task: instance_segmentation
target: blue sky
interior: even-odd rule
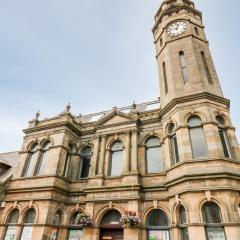
[[[20,149],[23,135],[22,130],[34,116],[35,112],[40,109],[42,118],[53,116],[62,111],[67,103],[71,101],[73,114],[96,112],[111,108],[116,105],[120,107],[131,104],[133,100],[140,102],[156,99],[159,95],[159,87],[155,57],[155,52],[151,30],[154,15],[160,5],[161,0],[26,0],[9,0],[0,2],[0,126],[0,152],[6,152]],[[239,136],[240,122],[239,106],[240,74],[240,53],[239,12],[240,4],[239,0],[220,1],[216,0],[195,0],[197,8],[203,11],[204,22],[212,53],[225,96],[231,99],[231,114]]]

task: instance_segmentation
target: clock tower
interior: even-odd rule
[[[196,95],[199,97],[202,95],[223,97],[223,95],[211,55],[207,39],[205,35],[204,28],[202,21],[202,13],[196,9],[194,3],[189,0],[164,0],[155,17],[155,24],[152,30],[156,47],[156,55],[159,71],[160,85],[161,107],[163,108],[175,99],[183,98],[182,100],[190,96]]]

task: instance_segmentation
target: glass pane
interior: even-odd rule
[[[169,126],[168,130],[168,134],[171,134],[169,135],[175,134],[175,125],[171,123]]]
[[[89,176],[90,164],[90,160],[92,159],[87,158],[83,158],[82,161],[82,167],[81,178],[86,178]]]
[[[75,229],[73,230],[69,230],[69,235],[68,240],[82,240],[83,238],[83,230],[79,229]]]
[[[110,167],[109,165],[110,169],[110,174],[108,175],[113,176],[120,176],[122,173],[122,167],[123,155],[123,151],[120,151],[116,152],[112,152],[111,156]]]
[[[179,158],[178,145],[176,135],[172,136],[170,140],[171,142],[171,146],[172,156],[173,164],[175,164],[179,162]]]
[[[25,177],[26,176],[33,176],[35,168],[36,165],[39,152],[38,151],[33,153],[30,155],[30,156],[28,164],[26,171]]]
[[[10,215],[8,221],[8,223],[13,224],[17,224],[18,223],[19,215],[19,209],[18,211],[17,209],[13,211]]]
[[[197,127],[199,128],[194,128],[190,129],[190,135],[192,147],[193,154],[193,158],[195,158],[206,157],[208,154],[207,148],[205,140],[204,132],[202,127]]]
[[[208,240],[226,240],[225,237],[224,229],[221,227],[208,227],[206,228]]]
[[[230,155],[229,147],[227,139],[226,132],[222,130],[219,130],[219,133],[223,149],[224,153],[224,155],[227,159],[228,157],[229,159]]]
[[[149,230],[148,233],[148,240],[170,240],[169,235],[169,231],[167,230]]]
[[[30,209],[27,213],[24,218],[24,223],[31,224],[35,223],[35,220],[36,214],[34,209]]]
[[[42,153],[41,162],[40,160],[38,172],[37,175],[44,175],[45,168],[48,158],[48,152],[50,151],[46,151]]]
[[[189,240],[189,238],[188,229],[186,228],[181,228],[181,234],[182,240]]]
[[[120,221],[121,215],[118,211],[114,210],[107,212],[104,216],[101,222],[102,225],[120,224]]]
[[[48,143],[44,145],[43,150],[46,151],[50,148],[50,143]]]
[[[159,173],[163,171],[163,163],[161,155],[161,149],[160,147],[157,147],[153,148],[148,148],[147,151],[147,173]]]
[[[86,147],[84,148],[83,148],[81,152],[81,156],[87,157],[91,157],[92,153],[92,148],[90,147]]]
[[[156,147],[161,145],[160,142],[159,138],[155,137],[152,137],[148,139],[146,143],[146,146],[149,147]]]
[[[16,240],[16,227],[14,226],[9,226],[7,229],[4,240]]]
[[[203,209],[204,221],[207,223],[221,223],[220,208],[215,203],[212,202],[204,204]]]
[[[57,212],[55,215],[55,217],[53,223],[54,225],[59,226],[61,223],[61,212]]]
[[[116,142],[112,145],[111,151],[121,151],[123,149],[123,145],[122,142],[118,141]]]
[[[190,117],[188,121],[188,122],[189,127],[197,127],[202,125],[202,122],[200,118],[198,117]]]
[[[188,72],[187,67],[183,67],[182,70],[182,72],[184,83],[188,82]]]
[[[154,210],[149,214],[147,222],[148,226],[155,227],[167,227],[168,225],[168,220],[166,214],[161,210]]]
[[[225,122],[223,118],[219,116],[217,116],[216,119],[218,123],[219,127],[225,127]]]
[[[22,232],[21,239],[22,240],[32,240],[32,227],[24,227]]]
[[[187,223],[186,212],[184,207],[182,205],[179,209],[179,220],[180,224],[186,224]]]

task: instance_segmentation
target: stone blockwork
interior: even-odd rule
[[[32,240],[55,239],[53,233],[58,232],[58,240],[74,239],[73,232],[85,240],[113,239],[138,240],[150,240],[151,230],[159,231],[164,240],[207,240],[207,230],[213,226],[220,231],[219,239],[240,240],[240,151],[229,113],[229,100],[224,98],[211,57],[202,22],[202,13],[195,9],[194,2],[187,0],[164,0],[155,17],[156,23],[153,30],[156,47],[160,78],[161,100],[140,104],[133,103],[131,107],[113,109],[109,111],[83,116],[72,116],[69,104],[60,115],[40,121],[38,112],[25,131],[25,135],[17,166],[14,170],[11,179],[4,180],[0,220],[0,239],[4,239],[9,233],[12,226],[16,239],[20,240],[27,226],[32,232]],[[141,218],[141,224],[130,228],[113,221],[106,225],[102,218],[112,210],[117,210],[121,215],[130,210]],[[205,203],[217,204],[221,218],[219,222],[209,223],[203,213]],[[74,226],[75,212],[85,212],[92,218],[92,226]],[[150,224],[149,217],[155,210],[160,210],[166,215],[167,224],[154,226]],[[181,21],[187,23],[186,30],[173,36],[169,35],[168,28],[171,24]],[[185,54],[188,77],[184,82],[179,55],[182,50]],[[185,208],[185,220],[181,223],[179,210]],[[36,216],[26,221],[29,211],[34,209]],[[162,67],[163,61],[166,65],[165,82]],[[188,237],[182,238],[183,229],[188,231]],[[12,220],[13,211],[18,212],[19,216]],[[201,122],[192,126],[191,119]],[[205,53],[206,63],[201,56],[201,51]],[[118,238],[114,237],[114,232],[122,235]],[[113,231],[108,237],[104,231]],[[57,213],[62,217],[56,220]],[[207,62],[209,69],[204,69]],[[166,92],[166,82],[169,86]]]

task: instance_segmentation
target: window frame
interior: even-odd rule
[[[176,132],[176,127],[174,123],[170,123],[168,127],[168,131],[169,143],[171,145],[169,145],[171,160],[171,165],[173,166],[180,162],[179,152],[178,145],[177,137]]]
[[[178,215],[179,220],[178,218],[180,232],[181,234],[181,240],[189,240],[189,235],[188,228],[187,224],[188,224],[187,216],[185,207],[182,205],[181,205],[178,210],[179,217]],[[181,209],[183,209],[185,213],[185,217],[186,219],[185,223],[183,220],[182,222],[182,216]],[[187,239],[185,238],[184,231],[188,232],[187,233]]]

